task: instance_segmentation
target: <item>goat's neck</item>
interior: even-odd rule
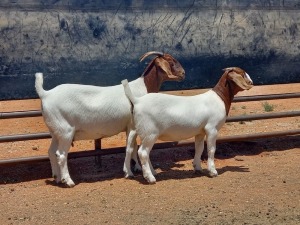
[[[217,84],[212,90],[222,99],[225,105],[226,113],[227,116],[228,114],[230,109],[231,103],[236,93],[235,92],[234,84],[230,81],[226,79],[228,77],[223,75]]]
[[[157,69],[155,65],[154,64],[147,74],[144,75],[144,82],[148,93],[157,93],[159,90],[163,82],[163,81],[159,75],[159,71]]]

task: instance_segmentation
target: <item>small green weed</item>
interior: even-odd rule
[[[267,103],[269,102],[265,102],[262,104],[265,111],[266,112],[270,112],[274,110],[274,105]]]

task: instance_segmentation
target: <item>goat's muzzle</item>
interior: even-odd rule
[[[184,80],[185,78],[185,72],[180,73],[182,74],[178,74],[174,75],[174,74],[168,76],[169,79],[172,80],[180,82]]]

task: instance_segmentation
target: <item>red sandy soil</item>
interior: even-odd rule
[[[230,143],[221,143],[217,145],[216,164],[219,176],[215,178],[208,178],[207,171],[201,175],[194,173],[192,165],[193,147],[154,150],[151,154],[151,159],[158,173],[156,185],[148,185],[140,173],[133,179],[124,179],[122,170],[124,154],[107,155],[103,157],[102,172],[98,170],[93,157],[68,160],[71,176],[77,185],[71,189],[56,185],[51,177],[50,162],[45,162],[5,167],[0,165],[0,224],[186,224],[190,225],[197,224],[300,224],[300,135],[287,137],[273,138]],[[300,117],[243,122],[227,123],[222,127],[219,136],[235,135],[288,130],[300,128]],[[46,155],[50,140],[37,140],[0,144],[0,159]],[[0,135],[48,132],[42,118],[33,118],[1,120]],[[299,92],[300,84],[256,86],[249,91],[243,92],[239,95],[254,95]],[[247,115],[267,113],[263,106],[266,101],[236,103],[232,104],[229,116]],[[4,112],[40,109],[40,100],[23,100],[19,101],[0,101],[0,112]],[[300,99],[291,99],[267,101],[273,108],[273,112],[300,110]],[[124,134],[102,140],[104,148],[124,146]],[[94,141],[77,141],[70,151],[87,150],[94,149]],[[203,90],[170,92],[179,95],[191,95],[203,92]],[[204,160],[204,169],[207,162]]]

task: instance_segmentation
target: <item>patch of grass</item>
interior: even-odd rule
[[[265,102],[262,104],[265,112],[270,112],[274,110],[274,105],[267,103],[269,102]]]
[[[243,106],[240,108],[245,109],[246,109],[246,106]]]

